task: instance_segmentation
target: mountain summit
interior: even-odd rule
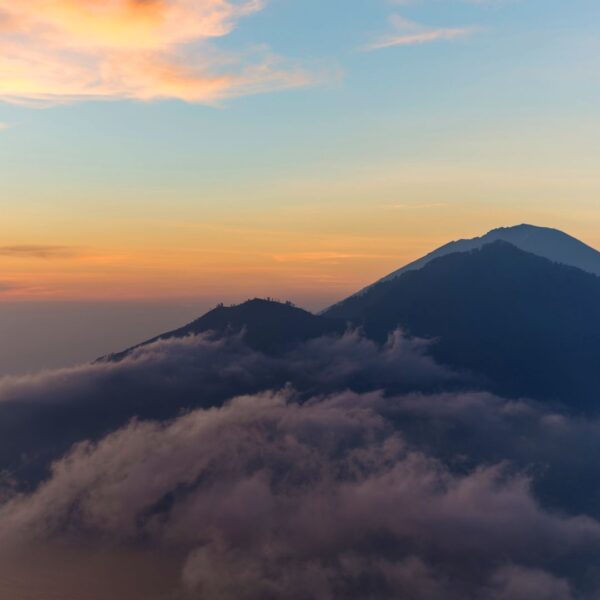
[[[123,359],[136,349],[158,341],[207,333],[216,338],[230,335],[241,334],[248,345],[255,350],[271,353],[281,352],[298,343],[329,334],[342,334],[345,327],[344,322],[315,315],[296,306],[289,302],[282,303],[271,299],[263,299],[255,298],[239,305],[229,306],[220,305],[196,320],[178,329],[160,335],[127,350],[104,357],[100,361]]]
[[[463,239],[446,244],[417,260],[395,271],[373,284],[395,279],[406,272],[420,269],[436,258],[459,252],[466,252],[480,248],[487,244],[499,241],[507,242],[522,250],[550,260],[553,262],[575,267],[587,272],[600,276],[600,252],[560,230],[526,224],[516,226],[496,228],[482,236],[469,239]],[[361,295],[371,286],[356,293]]]

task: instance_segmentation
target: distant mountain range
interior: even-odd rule
[[[577,409],[587,409],[600,402],[600,276],[600,253],[570,236],[554,229],[522,225],[492,231],[482,237],[450,243],[397,271],[315,316],[292,305],[266,300],[252,300],[235,307],[218,307],[192,323],[147,342],[208,332],[215,336],[242,332],[249,346],[262,352],[278,353],[300,342],[325,335],[339,335],[348,327],[361,328],[368,337],[382,344],[395,329],[400,328],[408,335],[435,340],[430,351],[437,361],[479,378],[482,386],[509,397],[524,397],[568,404]],[[129,350],[107,358],[116,361],[128,355]]]

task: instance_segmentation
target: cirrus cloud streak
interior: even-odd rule
[[[395,31],[394,33],[384,36],[367,46],[366,50],[370,51],[384,49],[396,46],[407,46],[418,45],[441,41],[452,41],[468,37],[481,31],[479,27],[452,27],[430,28],[397,15],[394,15],[390,20]]]

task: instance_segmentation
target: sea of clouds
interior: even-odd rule
[[[252,351],[240,335],[217,339],[207,335],[159,342],[136,350],[120,362],[108,361],[26,377],[0,379],[0,454],[3,468],[0,492],[0,594],[22,597],[89,600],[262,599],[566,600],[590,600],[600,595],[600,467],[600,420],[520,399],[502,399],[485,391],[485,382],[436,364],[428,355],[428,343],[396,332],[382,348],[365,339],[357,332],[309,341],[278,357]]]

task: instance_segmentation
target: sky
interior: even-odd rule
[[[120,337],[103,337],[103,347],[138,336],[149,317],[141,315],[129,329],[131,307],[106,309],[141,302],[156,307],[156,330],[218,302],[262,296],[290,299],[315,311],[450,240],[481,234],[494,227],[526,222],[560,228],[600,248],[600,61],[600,4],[595,0],[93,0],[0,0],[0,332],[11,331],[52,310],[58,334],[74,306],[103,304],[94,338],[118,315]],[[31,326],[22,334],[39,345],[39,329]]]

